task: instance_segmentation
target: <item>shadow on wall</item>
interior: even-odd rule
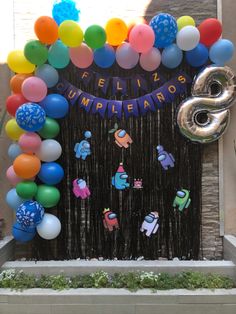
[[[216,8],[216,0],[206,0],[202,1],[190,0],[180,0],[176,1],[170,0],[152,0],[148,6],[144,14],[145,19],[149,22],[151,18],[161,12],[169,13],[170,14],[177,18],[184,15],[191,15],[195,20],[197,24],[204,20],[205,18],[214,17],[217,15]]]

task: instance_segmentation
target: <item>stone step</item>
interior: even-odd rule
[[[152,271],[156,273],[165,272],[172,274],[178,273],[184,271],[197,271],[205,273],[214,273],[228,276],[232,278],[236,278],[236,265],[231,261],[219,260],[221,261],[178,261],[174,260],[168,261],[148,261],[144,260],[140,261],[125,261],[121,260],[111,261],[77,260],[59,261],[55,261],[10,261],[6,262],[2,265],[1,270],[9,269],[13,268],[17,270],[23,270],[25,273],[38,275],[49,274],[64,274],[70,276],[78,274],[86,274],[100,270],[103,270],[111,274],[118,272],[145,271]]]

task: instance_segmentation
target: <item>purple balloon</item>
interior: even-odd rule
[[[139,54],[133,49],[129,43],[123,43],[117,48],[116,53],[116,60],[118,64],[121,68],[127,69],[131,69],[134,68],[137,64],[139,60]]]

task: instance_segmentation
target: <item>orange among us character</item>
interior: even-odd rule
[[[119,225],[117,217],[117,215],[112,211],[108,208],[105,208],[103,211],[103,222],[104,228],[111,232],[112,231],[116,229],[119,229]]]
[[[113,129],[108,132],[110,133],[114,133],[115,141],[116,144],[120,147],[128,148],[130,144],[134,143],[133,142],[132,138],[130,136],[126,131],[127,130],[122,129],[118,129],[118,124],[116,123]]]

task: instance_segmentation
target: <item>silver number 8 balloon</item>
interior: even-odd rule
[[[228,67],[208,66],[199,73],[194,79],[191,92],[192,96],[183,101],[178,108],[177,113],[177,122],[182,134],[193,142],[206,143],[212,142],[220,138],[226,130],[230,120],[230,113],[229,109],[236,97],[236,81],[235,76],[231,69]],[[212,93],[213,85],[216,87],[216,93]]]

